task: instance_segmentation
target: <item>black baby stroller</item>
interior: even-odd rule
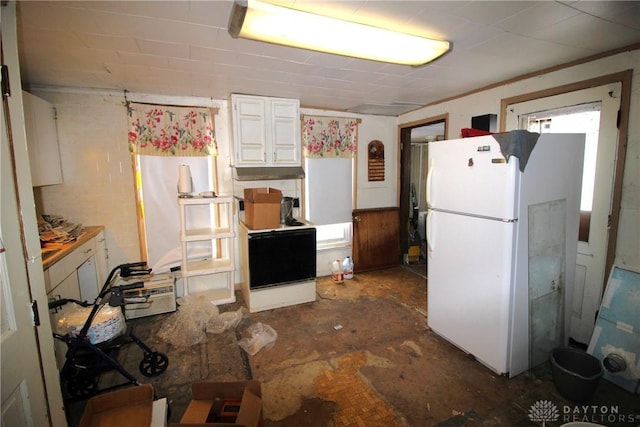
[[[81,400],[126,385],[140,385],[139,381],[124,368],[116,359],[119,349],[127,344],[134,343],[143,350],[144,354],[139,366],[140,372],[147,377],[157,376],[168,368],[168,358],[165,354],[151,350],[145,343],[128,331],[124,318],[123,307],[128,303],[140,303],[140,297],[128,298],[123,292],[144,287],[144,282],[138,282],[116,286],[119,277],[129,277],[150,273],[150,269],[144,269],[145,262],[120,264],[112,270],[98,295],[93,303],[69,299],[52,300],[49,304],[50,309],[60,308],[69,303],[74,303],[64,313],[67,318],[68,332],[54,332],[54,337],[66,344],[65,362],[60,372],[62,388],[68,400]],[[98,384],[101,374],[115,370],[127,380],[119,384],[99,389]]]

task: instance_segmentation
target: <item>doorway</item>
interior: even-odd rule
[[[624,145],[621,141],[626,138],[626,125],[623,126],[620,111],[624,112],[625,86],[622,76],[615,75],[609,80],[605,77],[575,85],[563,91],[557,88],[555,93],[545,92],[514,102],[502,101],[506,111],[501,129],[531,129],[538,132],[571,133],[586,133],[586,147],[581,208],[581,220],[574,288],[568,298],[572,298],[570,337],[579,343],[586,344],[590,340],[608,273],[614,258],[620,198],[618,189],[621,185],[621,170],[624,166]]]
[[[400,226],[401,250],[403,257],[403,262],[409,269],[426,278],[427,271],[426,256],[426,182],[428,159],[428,143],[433,141],[447,139],[448,131],[448,114],[400,125],[401,153]]]

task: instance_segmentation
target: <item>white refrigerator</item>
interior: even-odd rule
[[[498,374],[512,377],[548,359],[548,352],[556,346],[567,344],[577,245],[584,142],[583,134],[534,134],[524,131],[514,131],[501,134],[428,143],[427,198],[428,324],[433,331],[471,355]]]

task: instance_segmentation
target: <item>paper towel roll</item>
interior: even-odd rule
[[[193,191],[193,183],[191,175],[190,168],[188,165],[179,165],[178,191],[179,194],[191,194]]]

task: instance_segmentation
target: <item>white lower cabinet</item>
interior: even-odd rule
[[[109,272],[108,263],[108,250],[106,244],[106,239],[104,231],[100,231],[100,233],[94,238],[95,244],[96,256],[96,260],[95,266],[97,273],[97,279],[99,288],[100,290],[107,278]]]
[[[73,248],[68,254],[44,270],[45,287],[49,301],[59,299],[71,299],[93,303],[106,279],[106,273],[100,270],[106,270],[107,260],[104,242],[104,231],[100,230],[95,236]],[[69,303],[61,308],[49,311],[52,328],[56,333],[58,320],[67,312],[77,308],[77,304]],[[59,369],[63,366],[66,350],[66,344],[58,340],[54,340],[56,357]]]
[[[80,296],[78,275],[74,272],[61,281],[48,295],[49,299],[56,299],[67,298],[80,300]],[[74,304],[68,304],[58,309],[50,310],[50,315],[52,330],[55,332],[59,332],[57,325],[61,317],[65,316],[66,313],[78,306]],[[54,341],[56,361],[59,369],[61,369],[65,361],[65,356],[67,348],[66,343],[56,339]]]

